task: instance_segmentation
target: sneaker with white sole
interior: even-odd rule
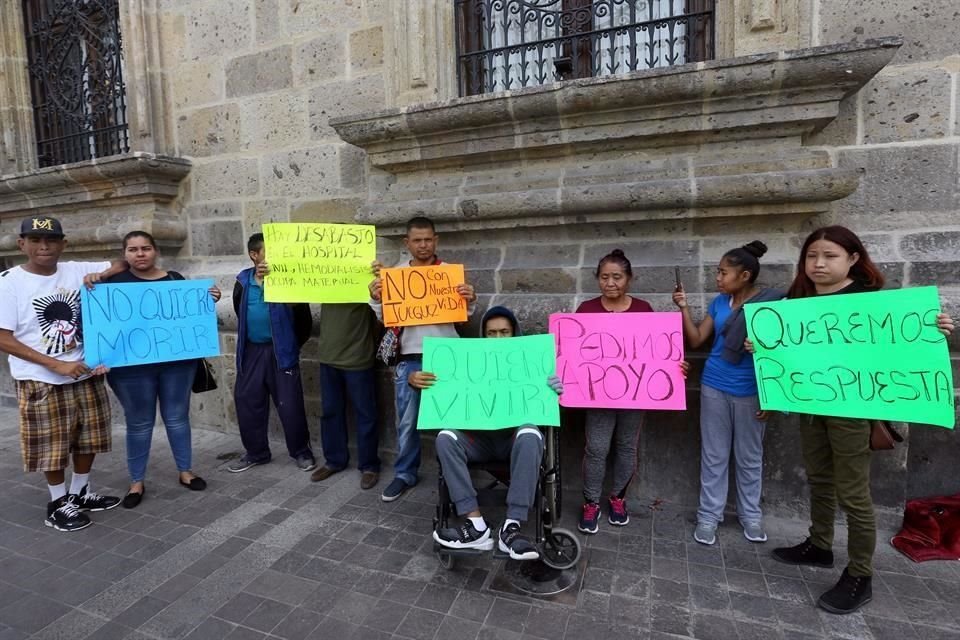
[[[460,527],[453,527],[435,530],[433,534],[434,540],[442,546],[453,549],[475,549],[489,551],[493,549],[494,542],[491,535],[491,530],[489,526],[482,531],[477,530],[470,519],[466,519]]]
[[[599,529],[600,507],[598,503],[592,502],[588,502],[583,504],[581,520],[578,525],[578,530],[587,534],[596,534]]]
[[[44,522],[46,526],[51,527],[59,531],[68,532],[77,531],[92,525],[90,518],[78,508],[75,495],[69,494],[48,503],[47,510],[47,517]]]
[[[81,511],[92,511],[94,512],[112,509],[120,505],[121,499],[115,496],[103,496],[93,492],[88,492],[87,485],[85,485],[76,496],[74,501],[77,507]]]
[[[252,467],[266,464],[270,461],[256,461],[244,455],[244,456],[236,460],[228,465],[227,471],[233,473],[240,473],[250,469]]]
[[[381,495],[381,500],[384,502],[391,502],[401,498],[411,486],[400,478],[394,478],[388,485]]]
[[[520,525],[515,522],[506,523],[500,530],[498,536],[498,547],[500,551],[509,555],[511,559],[522,561],[530,561],[539,559],[540,555],[535,545],[526,537],[520,533]]]
[[[295,462],[299,470],[303,472],[311,472],[317,468],[317,464],[313,456],[306,455],[295,458]]]
[[[710,546],[714,545],[716,542],[716,525],[712,525],[703,523],[698,523],[693,535],[694,540],[699,543]]]
[[[756,543],[762,543],[767,542],[768,538],[760,523],[757,522],[743,523],[743,535],[748,541]]]
[[[611,525],[620,526],[624,526],[628,524],[630,519],[625,500],[621,499],[616,495],[611,495],[609,499],[609,508],[608,521]]]

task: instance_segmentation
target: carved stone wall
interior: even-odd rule
[[[27,53],[22,31],[23,18],[20,3],[8,2],[0,5],[0,175],[32,170],[36,163],[36,154],[32,143],[34,139],[32,107],[27,72]]]
[[[960,316],[960,138],[958,115],[960,66],[960,42],[953,35],[960,27],[960,13],[952,0],[929,0],[918,3],[904,3],[888,0],[866,3],[849,0],[818,0],[811,3],[810,43],[857,42],[885,33],[899,33],[905,42],[892,62],[858,92],[841,102],[839,117],[821,133],[810,137],[807,143],[828,149],[838,165],[861,173],[860,187],[852,196],[835,204],[821,219],[825,223],[842,223],[870,235],[870,249],[894,269],[894,284],[939,286],[944,306],[955,318]],[[909,448],[900,452],[887,474],[874,474],[875,486],[894,487],[905,497],[956,492],[958,487],[951,464],[960,454],[960,443],[952,430],[918,427],[911,429]],[[950,338],[955,384],[960,384],[960,335]]]
[[[0,257],[9,265],[17,262],[15,228],[21,218],[39,210],[63,219],[73,256],[115,256],[123,233],[141,227],[156,234],[167,264],[190,276],[213,276],[226,294],[219,306],[225,355],[219,363],[223,380],[219,390],[194,399],[194,422],[214,428],[236,429],[231,392],[234,317],[229,297],[236,273],[250,264],[244,248],[247,236],[268,220],[351,220],[365,191],[367,168],[363,153],[340,140],[327,121],[333,116],[386,106],[390,99],[437,99],[440,75],[451,72],[443,57],[395,43],[392,26],[399,15],[414,33],[447,30],[447,2],[409,2],[410,16],[391,0],[345,0],[339,3],[310,0],[120,0],[128,120],[133,154],[37,171],[19,2],[0,2],[0,222]],[[318,410],[316,365],[304,367],[312,411]],[[8,404],[14,400],[6,369],[0,375],[0,400]],[[434,35],[424,36],[432,46],[439,41]]]
[[[181,221],[175,200],[179,195],[180,182],[190,171],[190,161],[175,156],[175,143],[170,137],[172,118],[163,45],[163,25],[157,10],[157,0],[120,0],[120,22],[123,46],[123,76],[126,87],[126,113],[130,134],[131,153],[82,163],[37,169],[32,99],[28,80],[22,2],[0,2],[0,138],[0,256],[16,263],[17,253],[15,231],[21,218],[39,213],[61,217],[70,236],[72,253],[116,252],[123,234],[137,227],[155,231],[165,248],[179,250],[186,238],[186,225]]]
[[[224,347],[221,391],[194,399],[194,421],[210,428],[236,430],[231,396],[235,322],[229,297],[235,272],[246,266],[245,237],[270,220],[375,221],[383,260],[399,258],[398,225],[411,215],[425,213],[440,221],[444,259],[464,262],[485,306],[500,302],[516,309],[529,332],[543,331],[549,312],[570,310],[597,291],[592,271],[600,257],[616,246],[624,249],[635,265],[634,293],[666,311],[676,265],[700,311],[712,296],[715,264],[725,250],[759,237],[769,245],[762,279],[780,285],[792,278],[798,241],[813,227],[836,220],[862,234],[894,285],[938,284],[947,309],[960,316],[960,224],[958,107],[958,16],[951,0],[928,0],[916,7],[892,0],[717,0],[718,60],[699,65],[465,99],[456,96],[452,2],[438,0],[122,0],[121,15],[126,43],[133,155],[80,167],[35,171],[32,124],[17,2],[0,2],[0,250],[9,264],[14,221],[39,202],[64,219],[90,255],[114,252],[120,232],[139,222],[161,232],[167,262],[190,275],[213,275],[227,294],[219,305]],[[695,503],[698,471],[698,371],[693,371],[686,414],[651,414],[643,438],[636,496]],[[905,496],[957,490],[949,464],[960,452],[952,431],[913,427],[909,446],[876,458],[875,498],[894,510]],[[765,498],[774,511],[800,511],[805,507],[795,417],[768,427]],[[304,354],[304,381],[313,426],[320,416],[314,340]],[[568,469],[577,469],[580,434],[575,420],[564,428]],[[384,449],[393,447],[392,404],[389,384],[382,391]],[[12,388],[5,371],[0,376],[0,401],[12,403]],[[903,36],[900,50],[889,40],[864,45],[865,38]],[[953,353],[960,351],[960,337],[951,339]]]
[[[459,229],[544,224],[615,215],[617,219],[711,217],[826,211],[830,202],[850,195],[857,187],[857,172],[833,167],[827,153],[803,148],[802,136],[817,131],[836,117],[840,101],[863,85],[892,58],[900,41],[888,38],[863,45],[847,45],[751,56],[520,90],[507,95],[478,96],[335,119],[331,124],[346,141],[364,148],[375,169],[367,202],[357,218],[380,225],[397,225],[422,211]]]
[[[821,143],[842,122],[842,107],[895,57],[900,40],[883,39],[719,60],[689,67],[656,70],[519,91],[394,108],[337,119],[331,123],[345,140],[366,149],[372,168],[367,199],[356,217],[398,235],[402,221],[421,213],[440,221],[444,260],[464,262],[481,296],[481,305],[505,304],[518,312],[527,332],[544,332],[549,313],[574,310],[578,303],[599,293],[592,273],[599,258],[615,247],[623,248],[634,264],[633,290],[659,310],[672,310],[673,267],[678,267],[688,291],[695,291],[699,316],[713,295],[713,270],[723,252],[754,238],[770,245],[760,278],[765,284],[785,286],[793,277],[798,243],[809,230],[831,220],[845,221],[844,211],[860,216],[854,228],[864,236],[893,286],[913,283],[913,265],[897,251],[925,241],[942,252],[950,240],[911,225],[908,215],[896,214],[898,227],[879,229],[857,199],[888,202],[899,197],[892,189],[863,193],[862,181],[897,181],[902,191],[911,189],[905,178],[839,162],[834,149]],[[638,495],[695,502],[699,459],[697,407],[699,370],[691,376],[687,414],[651,413],[642,438]],[[909,457],[911,449],[926,450],[931,441],[957,447],[950,432],[920,427],[911,432],[913,445],[876,460],[875,497],[880,505],[897,508],[909,492],[943,489],[945,484]],[[798,416],[777,419],[767,431],[765,500],[776,510],[801,512],[805,507],[799,479],[803,477],[796,429]],[[914,170],[935,181],[956,179],[955,146],[944,153],[945,172],[926,164]],[[929,278],[944,287],[944,303],[953,310],[960,300],[952,277],[932,264]],[[931,193],[909,196],[916,203],[940,197],[937,187],[915,185]],[[566,427],[569,440],[578,441],[577,414],[570,412]],[[579,448],[571,447],[568,463],[576,467]],[[690,354],[698,370],[705,354]],[[945,188],[943,205],[957,192]]]

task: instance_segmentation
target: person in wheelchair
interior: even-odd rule
[[[456,512],[465,519],[461,526],[437,529],[433,533],[434,541],[445,548],[455,549],[492,550],[496,542],[500,551],[515,560],[537,560],[540,555],[536,545],[519,532],[535,500],[544,448],[543,434],[535,425],[522,425],[515,428],[487,431],[443,429],[436,437],[436,449],[443,476]],[[505,520],[495,537],[480,511],[476,493],[468,467],[469,462],[501,462],[510,461],[510,479],[506,502],[507,508]],[[494,306],[486,312],[481,321],[481,338],[507,338],[522,335],[516,316],[506,307]],[[436,378],[432,373],[420,371],[411,378],[410,385],[422,389],[431,386]],[[549,377],[547,382],[558,395],[563,392],[561,380],[555,375]]]

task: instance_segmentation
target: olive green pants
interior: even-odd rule
[[[872,562],[876,541],[876,525],[870,486],[871,451],[869,447],[870,439],[870,426],[869,421],[831,417],[815,416],[801,427],[801,443],[811,496],[811,518],[810,537],[813,544],[823,549],[832,549],[837,505],[847,514],[849,569],[851,575],[861,577],[872,575]]]

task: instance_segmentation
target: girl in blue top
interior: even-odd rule
[[[736,462],[737,511],[744,535],[751,542],[765,542],[767,538],[762,526],[761,500],[763,449],[766,413],[760,410],[752,356],[743,350],[746,328],[742,308],[744,303],[780,299],[784,295],[782,291],[761,289],[756,283],[760,268],[759,258],[768,250],[762,242],[756,241],[728,252],[722,258],[717,269],[716,282],[720,294],[710,302],[707,314],[698,326],[694,321],[681,284],[673,295],[673,301],[681,309],[685,336],[692,348],[700,347],[713,335],[713,346],[704,368],[701,381],[701,488],[694,540],[707,546],[716,543],[716,528],[722,520],[728,492],[728,470],[732,448]]]

